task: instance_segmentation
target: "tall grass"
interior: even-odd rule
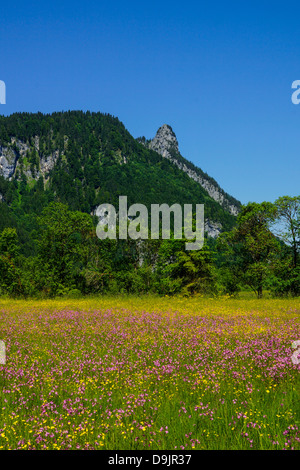
[[[0,300],[0,339],[6,343],[7,361],[0,369],[0,449],[163,449],[299,449],[299,365],[292,363],[292,343],[300,338],[299,324],[300,300],[249,299],[167,298],[145,297],[107,298],[38,301]]]

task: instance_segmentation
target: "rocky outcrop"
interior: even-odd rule
[[[59,151],[57,150],[50,155],[46,156],[41,156],[40,161],[40,170],[39,172],[41,176],[42,174],[45,180],[47,176],[47,175],[54,167],[57,160],[59,156]]]
[[[146,145],[150,148],[169,160],[188,175],[192,179],[202,186],[213,199],[220,204],[232,215],[237,215],[239,211],[239,204],[237,200],[236,203],[231,202],[233,198],[229,198],[227,194],[211,178],[205,177],[203,172],[195,167],[182,157],[179,152],[178,143],[176,136],[170,125],[165,124],[158,129],[155,137],[149,142]]]
[[[4,147],[0,146],[0,175],[1,175],[6,179],[8,179],[12,177],[15,171],[18,156],[16,151],[9,147]]]
[[[206,219],[205,222],[205,226],[204,230],[210,238],[217,238],[220,234],[222,230],[222,226],[221,223],[211,221],[208,219]]]
[[[49,172],[53,169],[56,162],[59,156],[59,151],[57,150],[48,155],[41,154],[39,150],[39,137],[35,136],[33,139],[33,145],[39,156],[39,164],[33,174],[28,163],[24,164],[25,159],[29,150],[32,150],[28,143],[12,138],[11,143],[4,146],[0,146],[0,174],[6,179],[10,179],[15,175],[16,171],[22,167],[22,170],[28,179],[33,179],[37,180],[41,175],[46,181]]]
[[[154,150],[164,157],[172,161],[175,159],[174,154],[179,154],[178,142],[175,134],[170,125],[165,124],[159,128],[157,132],[155,137],[151,140],[148,147]]]

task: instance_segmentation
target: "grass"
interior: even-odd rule
[[[299,323],[300,299],[234,299],[227,297],[213,299],[198,297],[192,299],[144,297],[45,300],[41,301],[0,300],[0,339],[6,343],[7,361],[0,369],[0,449],[107,449],[111,450],[134,449],[168,450],[179,449],[299,449],[300,436],[299,429],[299,365],[292,363],[292,342],[300,338]]]

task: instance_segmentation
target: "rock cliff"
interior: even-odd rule
[[[238,215],[240,203],[225,193],[215,181],[181,156],[179,150],[177,138],[170,125],[164,124],[158,130],[155,137],[147,143],[149,147],[157,152],[165,158],[169,160],[181,170],[188,174],[188,176],[201,185],[213,199],[223,206],[225,210],[226,210],[233,215]]]

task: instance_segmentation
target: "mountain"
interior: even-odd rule
[[[189,177],[201,185],[213,199],[219,203],[222,207],[233,215],[237,215],[240,209],[241,203],[228,194],[222,189],[220,187],[216,181],[190,162],[181,156],[179,151],[177,138],[171,126],[165,124],[158,129],[155,137],[148,142],[148,147],[154,150],[169,160],[181,170],[188,174]]]
[[[118,204],[119,195],[127,195],[129,205],[136,203],[143,203],[149,208],[152,203],[205,204],[206,233],[215,238],[221,231],[231,229],[235,223],[235,217],[239,210],[241,204],[222,190],[215,180],[180,155],[176,137],[171,127],[165,124],[159,129],[154,139],[148,141],[144,138],[134,139],[119,119],[108,114],[74,111],[49,114],[35,113],[16,113],[6,117],[0,115],[0,230],[7,225],[17,226],[26,240],[34,227],[34,218],[52,201],[59,201],[68,205],[70,209],[95,214],[98,206],[103,203]]]

